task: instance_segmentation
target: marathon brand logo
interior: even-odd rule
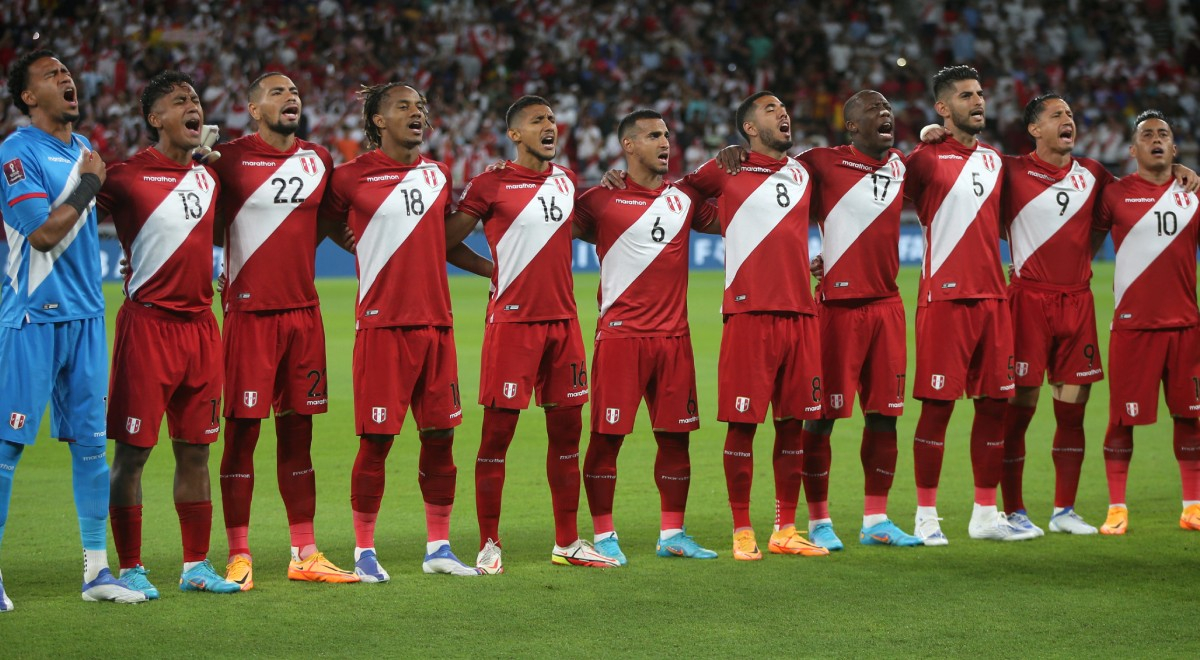
[[[143,180],[147,182],[158,183],[170,183],[177,184],[178,182],[177,178],[168,176],[157,176],[143,175]]]
[[[502,388],[502,392],[505,397],[511,399],[515,397],[517,393],[517,387],[516,383],[510,382],[504,382]]]
[[[961,155],[953,154],[939,154],[938,157],[941,160],[965,160]]]
[[[1102,373],[1102,369],[1097,368],[1086,371],[1077,372],[1076,375],[1078,377],[1087,377],[1095,375],[1098,375]]]
[[[387,411],[386,407],[372,407],[371,418],[375,423],[380,424],[384,422],[387,418]]]
[[[739,412],[747,412],[750,408],[750,398],[748,397],[739,396],[735,398],[735,409]]]
[[[589,390],[585,389],[584,390],[573,392],[568,392],[566,396],[569,398],[575,398],[584,396],[588,396]]]
[[[141,430],[142,422],[139,418],[131,417],[127,417],[125,428],[131,434],[136,434]]]
[[[816,405],[803,408],[805,412],[819,412],[822,407],[819,403]]]
[[[1038,179],[1052,183],[1057,183],[1057,180],[1050,176],[1043,173],[1031,170],[1027,170],[1028,175]],[[1073,180],[1075,176],[1079,175],[1072,175]]]
[[[8,185],[13,185],[26,178],[22,162],[18,157],[4,163],[3,168]]]
[[[775,172],[773,170],[766,168],[759,167],[753,166],[743,166],[740,171],[744,171],[765,174],[772,174]]]
[[[255,161],[247,160],[243,160],[241,163],[242,166],[251,167],[275,167],[279,164],[274,161],[260,160]]]
[[[509,184],[505,186],[505,190],[535,189],[538,187],[536,184],[528,183],[524,183],[520,184]]]
[[[455,412],[454,412],[449,415],[449,419],[453,419],[460,418],[462,415],[462,411],[461,409]]]
[[[850,161],[843,159],[840,164],[843,166],[867,172],[875,174],[876,170],[874,167],[864,164]]]
[[[905,406],[903,402],[893,402],[887,404],[887,408],[901,409]]]
[[[365,182],[395,181],[398,181],[402,178],[398,175],[392,174],[385,175],[379,175],[366,177],[362,180]]]
[[[1137,198],[1125,198],[1125,203],[1154,203],[1158,201],[1155,198],[1149,197],[1139,197]]]
[[[25,422],[27,418],[26,415],[16,412],[10,413],[9,426],[15,430],[19,430],[25,426]]]
[[[325,398],[320,399],[312,399],[307,401],[305,405],[312,406],[326,405],[329,401]]]
[[[46,161],[67,164],[73,164],[73,161],[61,157],[55,156],[49,156]]]
[[[699,416],[693,416],[687,418],[679,419],[676,423],[683,424],[689,424],[694,423],[699,421]]]
[[[619,204],[630,205],[647,206],[648,202],[641,200],[630,200],[615,198],[614,201]]]
[[[204,435],[211,435],[219,433],[219,424],[204,431]]]

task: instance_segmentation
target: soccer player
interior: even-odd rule
[[[601,262],[601,280],[598,294],[599,310],[592,369],[591,435],[583,466],[584,483],[594,524],[596,549],[625,566],[627,562],[616,535],[612,514],[617,474],[617,456],[626,435],[630,434],[640,399],[646,399],[658,448],[654,477],[660,493],[661,521],[656,551],[660,557],[717,558],[717,553],[699,546],[684,530],[684,517],[690,481],[689,433],[699,427],[694,361],[687,320],[687,293],[689,230],[719,232],[715,209],[703,201],[694,202],[689,192],[664,181],[670,155],[669,131],[661,115],[653,110],[637,110],[622,118],[616,130],[628,164],[625,190],[611,190],[599,185],[581,195],[575,206],[575,222],[582,239],[596,243]]]
[[[808,234],[811,176],[806,166],[786,154],[793,145],[790,118],[780,99],[765,90],[748,96],[736,110],[736,128],[751,146],[749,155],[737,177],[726,172],[712,159],[682,180],[704,197],[718,197],[719,217],[725,242],[725,289],[722,308],[724,322],[718,368],[718,420],[729,423],[724,450],[724,465],[733,520],[733,555],[736,560],[761,560],[749,511],[753,464],[753,441],[757,428],[766,418],[768,404],[772,406],[776,436],[773,456],[776,498],[776,518],[768,549],[773,553],[821,556],[830,552],[799,535],[795,527],[795,511],[799,497],[803,456],[801,436],[803,420],[820,417],[823,397],[821,377],[819,325],[809,283]]]
[[[1171,166],[1176,152],[1172,128],[1160,112],[1149,110],[1137,116],[1130,153],[1137,163],[1137,171],[1106,187],[1101,200],[1095,228],[1101,232],[1111,231],[1116,251],[1114,282],[1115,308],[1109,349],[1110,381],[1109,423],[1103,445],[1110,504],[1106,521],[1100,529],[1102,534],[1123,535],[1128,529],[1126,482],[1133,449],[1133,426],[1153,424],[1157,416],[1159,382],[1163,384],[1165,397],[1174,425],[1174,449],[1182,480],[1183,511],[1179,523],[1183,529],[1200,531],[1200,311],[1197,307],[1197,250],[1200,246],[1200,199],[1173,180]]]
[[[503,572],[499,530],[506,452],[514,436],[519,415],[536,391],[536,402],[545,409],[548,442],[546,467],[552,498],[556,538],[550,561],[559,565],[611,567],[619,562],[596,551],[591,543],[579,539],[576,521],[580,488],[579,443],[582,426],[581,407],[588,399],[586,361],[575,305],[571,267],[571,237],[576,185],[573,172],[550,162],[557,154],[558,132],[549,102],[539,97],[525,96],[515,100],[506,113],[507,135],[517,148],[517,159],[472,179],[447,227],[452,243],[482,220],[495,265],[484,333],[479,401],[485,408],[475,474],[480,547],[476,565],[488,575]]]
[[[52,401],[50,434],[67,444],[71,454],[73,490],[84,556],[82,595],[84,601],[143,602],[146,595],[122,586],[108,568],[106,533],[109,472],[105,454],[104,400],[107,362],[103,298],[100,279],[99,246],[94,199],[106,176],[104,163],[85,137],[71,132],[79,116],[77,88],[69,71],[52,51],[38,50],[23,55],[13,63],[8,80],[9,94],[17,108],[31,119],[31,125],[15,131],[0,144],[0,205],[10,249],[0,299],[0,407],[7,421],[0,425],[0,541],[6,524],[15,470],[26,445],[34,444],[46,405]],[[14,609],[0,576],[0,614]]]
[[[220,335],[212,310],[212,238],[219,185],[210,169],[192,161],[193,151],[200,146],[204,113],[190,77],[174,70],[155,75],[142,91],[142,115],[154,144],[125,162],[112,166],[97,203],[111,216],[129,266],[125,276],[125,301],[117,315],[108,415],[108,435],[117,442],[112,469],[110,515],[121,568],[121,582],[155,600],[159,595],[142,563],[142,471],[156,443],[164,412],[175,458],[174,498],[181,529],[184,562],[179,584],[182,591],[237,592],[241,587],[218,576],[208,559],[212,514],[208,465],[209,445],[218,439],[222,373]]]
[[[996,493],[1002,470],[1004,411],[1015,388],[1011,317],[1005,301],[1005,286],[999,251],[1001,189],[1003,164],[999,153],[976,137],[984,129],[986,104],[976,70],[965,65],[944,68],[932,78],[936,109],[951,137],[938,144],[921,143],[908,157],[905,193],[915,203],[926,240],[916,319],[917,367],[913,396],[923,403],[913,446],[918,504],[914,532],[927,545],[947,545],[935,507],[946,431],[956,400],[966,394],[974,399],[975,415],[971,433],[971,454],[975,485],[975,506],[967,531],[972,538],[1012,541],[1033,538],[1036,532],[1017,530],[996,508]]]
[[[314,263],[318,238],[318,212],[333,164],[325,147],[297,138],[303,104],[296,84],[282,73],[268,72],[250,83],[247,110],[257,123],[259,131],[220,146],[222,156],[213,166],[222,186],[218,232],[225,249],[223,304],[225,445],[221,462],[220,481],[229,554],[226,577],[248,591],[254,585],[248,535],[254,480],[253,456],[262,422],[274,406],[277,443],[277,479],[288,517],[291,545],[288,579],[332,583],[358,582],[357,576],[334,565],[316,547],[314,528],[316,485],[311,455],[313,415],[327,411],[328,391],[323,323],[314,282]]]
[[[321,213],[330,220],[346,223],[357,238],[356,259],[359,282],[353,364],[356,430],[361,440],[351,476],[351,498],[356,539],[355,574],[365,583],[387,582],[391,577],[378,561],[374,535],[385,482],[385,461],[411,405],[421,444],[418,471],[426,516],[427,544],[423,572],[473,576],[480,572],[458,560],[449,547],[449,524],[458,473],[452,455],[454,432],[462,418],[447,272],[446,218],[452,184],[447,165],[421,156],[420,149],[430,124],[425,98],[410,85],[390,83],[365,88],[362,93],[365,132],[373,150],[335,169]]]

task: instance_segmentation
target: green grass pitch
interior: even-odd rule
[[[180,560],[179,529],[170,497],[173,462],[167,450],[156,450],[145,473],[144,561],[164,596],[157,602],[132,607],[81,603],[78,535],[71,498],[68,452],[43,438],[21,460],[0,563],[16,611],[0,616],[0,657],[249,656],[776,656],[1195,656],[1195,611],[1200,535],[1179,530],[1179,478],[1164,410],[1157,425],[1139,429],[1129,484],[1132,530],[1126,538],[1050,536],[1026,543],[971,542],[966,533],[972,498],[968,445],[971,406],[960,402],[948,435],[940,505],[950,543],[947,548],[866,548],[856,542],[861,520],[860,416],[838,424],[834,437],[830,511],[847,550],[825,558],[767,557],[756,563],[734,562],[721,458],[724,428],[714,420],[721,272],[693,272],[690,301],[703,427],[693,435],[693,475],[687,527],[699,542],[722,553],[717,561],[665,560],[653,556],[659,505],[651,474],[654,447],[643,412],[621,455],[615,517],[630,566],[605,571],[551,566],[552,521],[544,468],[545,427],[539,410],[524,413],[509,457],[502,527],[507,575],[468,580],[420,573],[425,529],[416,478],[416,437],[410,422],[392,452],[376,544],[393,581],[384,585],[324,585],[287,582],[287,520],[275,485],[273,427],[266,423],[257,456],[257,486],[251,530],[256,589],[232,596],[180,593],[176,588]],[[350,376],[355,282],[319,281],[328,341],[331,412],[315,421],[314,459],[319,491],[316,531],[320,547],[343,568],[353,563],[348,479],[355,454]],[[451,278],[465,413],[455,452],[460,474],[451,541],[459,556],[470,562],[477,550],[472,466],[482,413],[475,403],[487,282],[478,278]],[[1027,443],[1026,500],[1035,521],[1044,526],[1052,505],[1053,475],[1049,449],[1054,423],[1045,391]],[[1100,447],[1106,422],[1107,385],[1096,387],[1087,417],[1088,447],[1078,509],[1092,524],[1101,524],[1107,503]],[[911,531],[915,501],[910,447],[920,405],[912,401],[900,424],[900,463],[891,502],[892,518]],[[752,513],[761,540],[772,521],[771,432],[764,427],[758,440]],[[211,556],[220,571],[226,552],[217,486],[220,443],[211,460],[215,515]],[[1102,329],[1112,315],[1111,264],[1098,264],[1094,287]],[[594,329],[596,275],[575,281],[585,336]],[[909,305],[910,371],[915,269],[904,269],[901,286]],[[120,301],[119,289],[108,287],[110,327]],[[581,498],[580,532],[591,535],[585,500]]]

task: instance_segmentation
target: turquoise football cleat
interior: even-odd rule
[[[656,546],[656,554],[660,557],[674,557],[704,559],[714,559],[718,557],[716,552],[699,546],[692,537],[682,531],[667,539],[659,539]]]
[[[841,551],[844,547],[843,542],[839,539],[834,531],[832,524],[827,522],[818,524],[810,531],[809,538],[812,543],[831,551]]]
[[[236,593],[241,591],[241,586],[237,583],[226,580],[216,573],[208,559],[206,559],[189,569],[183,572],[180,578],[180,591],[204,591],[216,593]]]
[[[925,543],[918,537],[905,533],[889,519],[868,528],[861,529],[859,542],[863,545],[887,545],[905,547],[921,546]]]
[[[617,536],[614,534],[599,541],[594,544],[595,550],[601,554],[611,558],[615,559],[620,566],[628,565],[627,559],[620,547]]]
[[[122,574],[118,580],[120,583],[129,589],[143,593],[148,600],[154,600],[160,597],[159,591],[147,578],[148,571],[140,564],[126,571]]]

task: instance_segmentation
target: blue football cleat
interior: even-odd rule
[[[390,580],[390,576],[386,570],[379,564],[376,553],[373,549],[363,550],[361,555],[355,563],[355,573],[359,578],[361,583],[385,583]]]
[[[82,600],[90,602],[110,601],[124,604],[144,602],[148,599],[146,594],[129,588],[114,577],[108,567],[100,570],[96,578],[82,585]]]
[[[14,609],[14,605],[7,595],[4,588],[2,575],[0,575],[0,613],[12,611]]]
[[[718,557],[716,552],[699,546],[692,537],[683,532],[679,532],[667,539],[659,539],[656,546],[656,554],[660,557],[674,557],[704,559],[714,559]]]
[[[599,541],[594,544],[595,550],[601,554],[616,560],[619,566],[624,566],[628,564],[627,559],[620,547],[617,536],[614,534]]]
[[[466,565],[454,555],[448,543],[440,546],[432,553],[425,555],[422,566],[424,573],[429,574],[441,573],[462,576],[476,576],[481,575],[481,571],[475,567]]]
[[[180,591],[204,591],[224,594],[241,592],[241,585],[226,580],[216,573],[208,559],[206,559],[182,573],[180,579]]]
[[[844,548],[843,542],[839,539],[835,533],[831,523],[826,522],[818,524],[810,531],[809,538],[812,543],[818,546],[825,548],[830,551],[838,551]]]
[[[865,545],[887,545],[905,547],[921,546],[925,544],[920,538],[908,534],[903,531],[890,520],[886,520],[870,527],[862,529],[860,533],[860,544]]]
[[[159,591],[147,578],[148,571],[140,564],[126,571],[122,574],[118,580],[120,583],[129,589],[143,593],[150,600],[158,599],[160,595]]]

